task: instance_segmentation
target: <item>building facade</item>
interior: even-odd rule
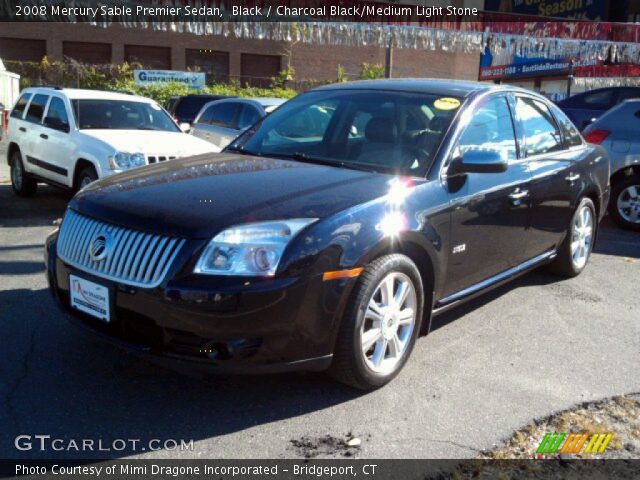
[[[207,73],[207,82],[237,80],[244,84],[265,85],[291,62],[297,81],[328,81],[337,79],[338,66],[343,67],[348,78],[356,77],[364,63],[385,65],[386,49],[374,47],[348,47],[305,44],[292,44],[263,40],[157,31],[150,29],[125,27],[117,23],[107,28],[87,24],[51,23],[0,23],[0,59],[39,62],[45,56],[50,60],[71,59],[88,64],[119,64],[126,61],[141,63],[145,68],[183,70],[196,68]],[[438,51],[425,51],[395,48],[392,57],[392,77],[421,77],[454,78],[473,80],[478,79],[479,55]]]

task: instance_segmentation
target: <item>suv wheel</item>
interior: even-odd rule
[[[76,182],[76,192],[98,179],[98,176],[96,172],[94,167],[88,166],[82,169],[78,175]]]
[[[597,225],[595,207],[591,199],[587,198],[583,198],[580,202],[572,218],[570,228],[563,243],[559,248],[557,257],[549,266],[552,272],[565,277],[574,277],[580,274],[585,268],[590,256],[595,238]]]
[[[624,178],[612,186],[612,195],[609,207],[609,212],[616,223],[623,228],[640,231],[640,175],[632,175]]]
[[[19,151],[12,153],[11,162],[10,174],[12,187],[15,194],[24,197],[29,197],[35,195],[37,188],[37,182],[32,176],[28,174],[24,168],[21,155]]]
[[[392,380],[400,371],[409,357],[419,333],[423,310],[424,298],[422,281],[417,267],[407,256],[394,254],[375,259],[362,273],[354,290],[339,332],[330,373],[337,380],[357,388],[368,390],[380,387]]]

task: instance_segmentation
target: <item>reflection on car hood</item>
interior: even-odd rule
[[[70,207],[80,212],[107,222],[168,235],[192,238],[207,238],[232,225],[251,222],[292,218],[324,218],[345,209],[388,193],[390,177],[385,175],[278,159],[230,154],[207,154],[139,168],[97,181],[81,192],[72,200]]]
[[[174,156],[187,156],[210,152],[217,152],[221,150],[216,146],[199,138],[180,132],[141,130],[94,129],[93,129],[88,129],[80,132],[85,135],[102,141],[119,151],[131,153],[136,153],[140,152],[146,154]]]

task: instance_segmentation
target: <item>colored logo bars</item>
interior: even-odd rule
[[[536,453],[541,454],[554,454],[558,453],[575,454],[579,454],[585,445],[584,453],[593,454],[604,452],[613,435],[612,433],[593,433],[595,434],[584,433],[570,434],[553,432],[545,434],[538,448]]]

